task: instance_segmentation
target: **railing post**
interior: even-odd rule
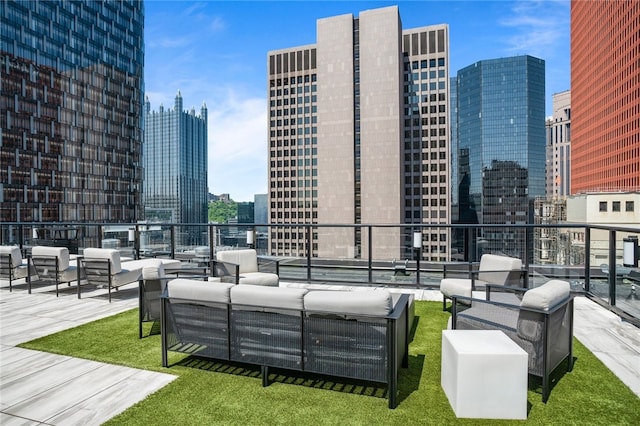
[[[608,279],[609,289],[609,302],[611,306],[615,306],[616,302],[616,231],[610,229],[609,234],[609,275]]]
[[[171,231],[170,235],[171,241],[171,258],[174,259],[175,259],[175,224],[172,224],[171,227]]]
[[[585,226],[585,250],[584,254],[585,258],[584,260],[585,268],[585,290],[587,293],[590,292],[590,228]]]
[[[306,225],[307,231],[307,281],[311,281],[311,267],[312,247],[312,234],[311,225]]]
[[[367,226],[368,232],[368,281],[370,284],[373,282],[372,273],[372,228],[369,224],[369,226]]]
[[[209,259],[212,260],[214,259],[215,237],[215,227],[214,227],[210,224],[207,225],[208,230],[209,240],[209,244],[210,252]]]

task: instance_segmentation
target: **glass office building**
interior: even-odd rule
[[[166,109],[161,105],[158,111],[152,111],[149,101],[145,101],[145,128],[144,161],[145,174],[143,203],[145,210],[145,219],[149,221],[180,223],[204,223],[208,222],[207,201],[208,192],[207,129],[207,108],[203,102],[199,116],[194,109],[183,111],[183,99],[179,91],[172,109]]]
[[[529,56],[513,57],[480,61],[457,72],[457,145],[459,223],[501,224],[516,224],[533,223],[533,200],[545,194],[545,64],[543,60]],[[521,258],[532,250],[525,251],[525,242],[529,240],[522,230],[512,230],[507,227],[485,229],[483,235],[475,235],[466,242],[469,252],[478,257],[484,252],[503,253]]]
[[[144,54],[143,31],[144,11],[142,1],[4,1],[0,2],[0,195],[0,221],[133,222],[141,218],[143,107],[143,60]]]

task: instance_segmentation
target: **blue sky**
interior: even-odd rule
[[[195,108],[197,112],[205,101],[208,109],[208,171],[209,191],[215,194],[229,193],[235,201],[253,201],[254,194],[267,192],[267,129],[266,68],[268,51],[315,43],[316,19],[348,13],[358,16],[359,11],[398,4],[404,30],[447,22],[450,32],[450,69],[453,76],[460,69],[480,60],[528,54],[546,60],[546,115],[552,115],[551,95],[570,89],[570,0],[472,1],[278,1],[175,1],[146,0],[145,8],[145,90],[154,111],[161,105],[172,109],[176,93],[181,90],[185,109]]]

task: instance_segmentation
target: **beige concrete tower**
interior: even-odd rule
[[[273,51],[268,53],[269,92],[270,194],[269,213],[271,222],[286,224],[309,223],[321,225],[312,233],[312,256],[333,258],[364,258],[386,259],[411,257],[411,229],[401,230],[396,227],[375,227],[371,251],[368,245],[369,237],[367,228],[349,227],[326,227],[322,225],[422,224],[436,217],[436,223],[447,223],[449,203],[423,203],[423,195],[431,193],[422,187],[435,181],[437,194],[433,199],[448,199],[449,194],[440,192],[439,186],[447,187],[449,167],[438,164],[449,161],[448,118],[448,66],[448,27],[444,25],[403,31],[398,6],[361,11],[358,17],[348,14],[317,20],[317,44]],[[303,256],[307,254],[302,233],[280,228],[271,235],[271,251],[276,255]],[[449,239],[438,235],[438,260],[447,255],[449,249],[439,250]],[[413,83],[414,62],[419,75],[424,74],[424,86]],[[421,151],[433,145],[435,158]],[[416,132],[411,131],[412,117],[417,119]],[[407,193],[411,196],[409,204],[416,209],[407,210]],[[432,70],[433,89],[427,85]],[[430,213],[431,205],[438,215]],[[427,104],[437,109],[432,113]],[[438,176],[430,179],[433,170]],[[425,217],[423,204],[428,208]],[[429,166],[434,159],[435,168]]]

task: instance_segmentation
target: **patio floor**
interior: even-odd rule
[[[122,288],[110,304],[100,292],[83,294],[83,298],[78,301],[75,292],[67,290],[57,297],[42,286],[29,295],[25,288],[16,288],[10,293],[7,287],[0,288],[0,424],[7,425],[19,424],[24,425],[45,423],[51,425],[101,424],[173,380],[176,376],[123,367],[17,348],[18,344],[137,307],[137,284]],[[584,297],[576,297],[574,336],[591,351],[640,398],[640,329],[621,321],[619,317]],[[414,292],[416,300],[442,301],[438,290],[402,290]],[[281,286],[300,287],[311,287],[319,285],[281,282]]]

